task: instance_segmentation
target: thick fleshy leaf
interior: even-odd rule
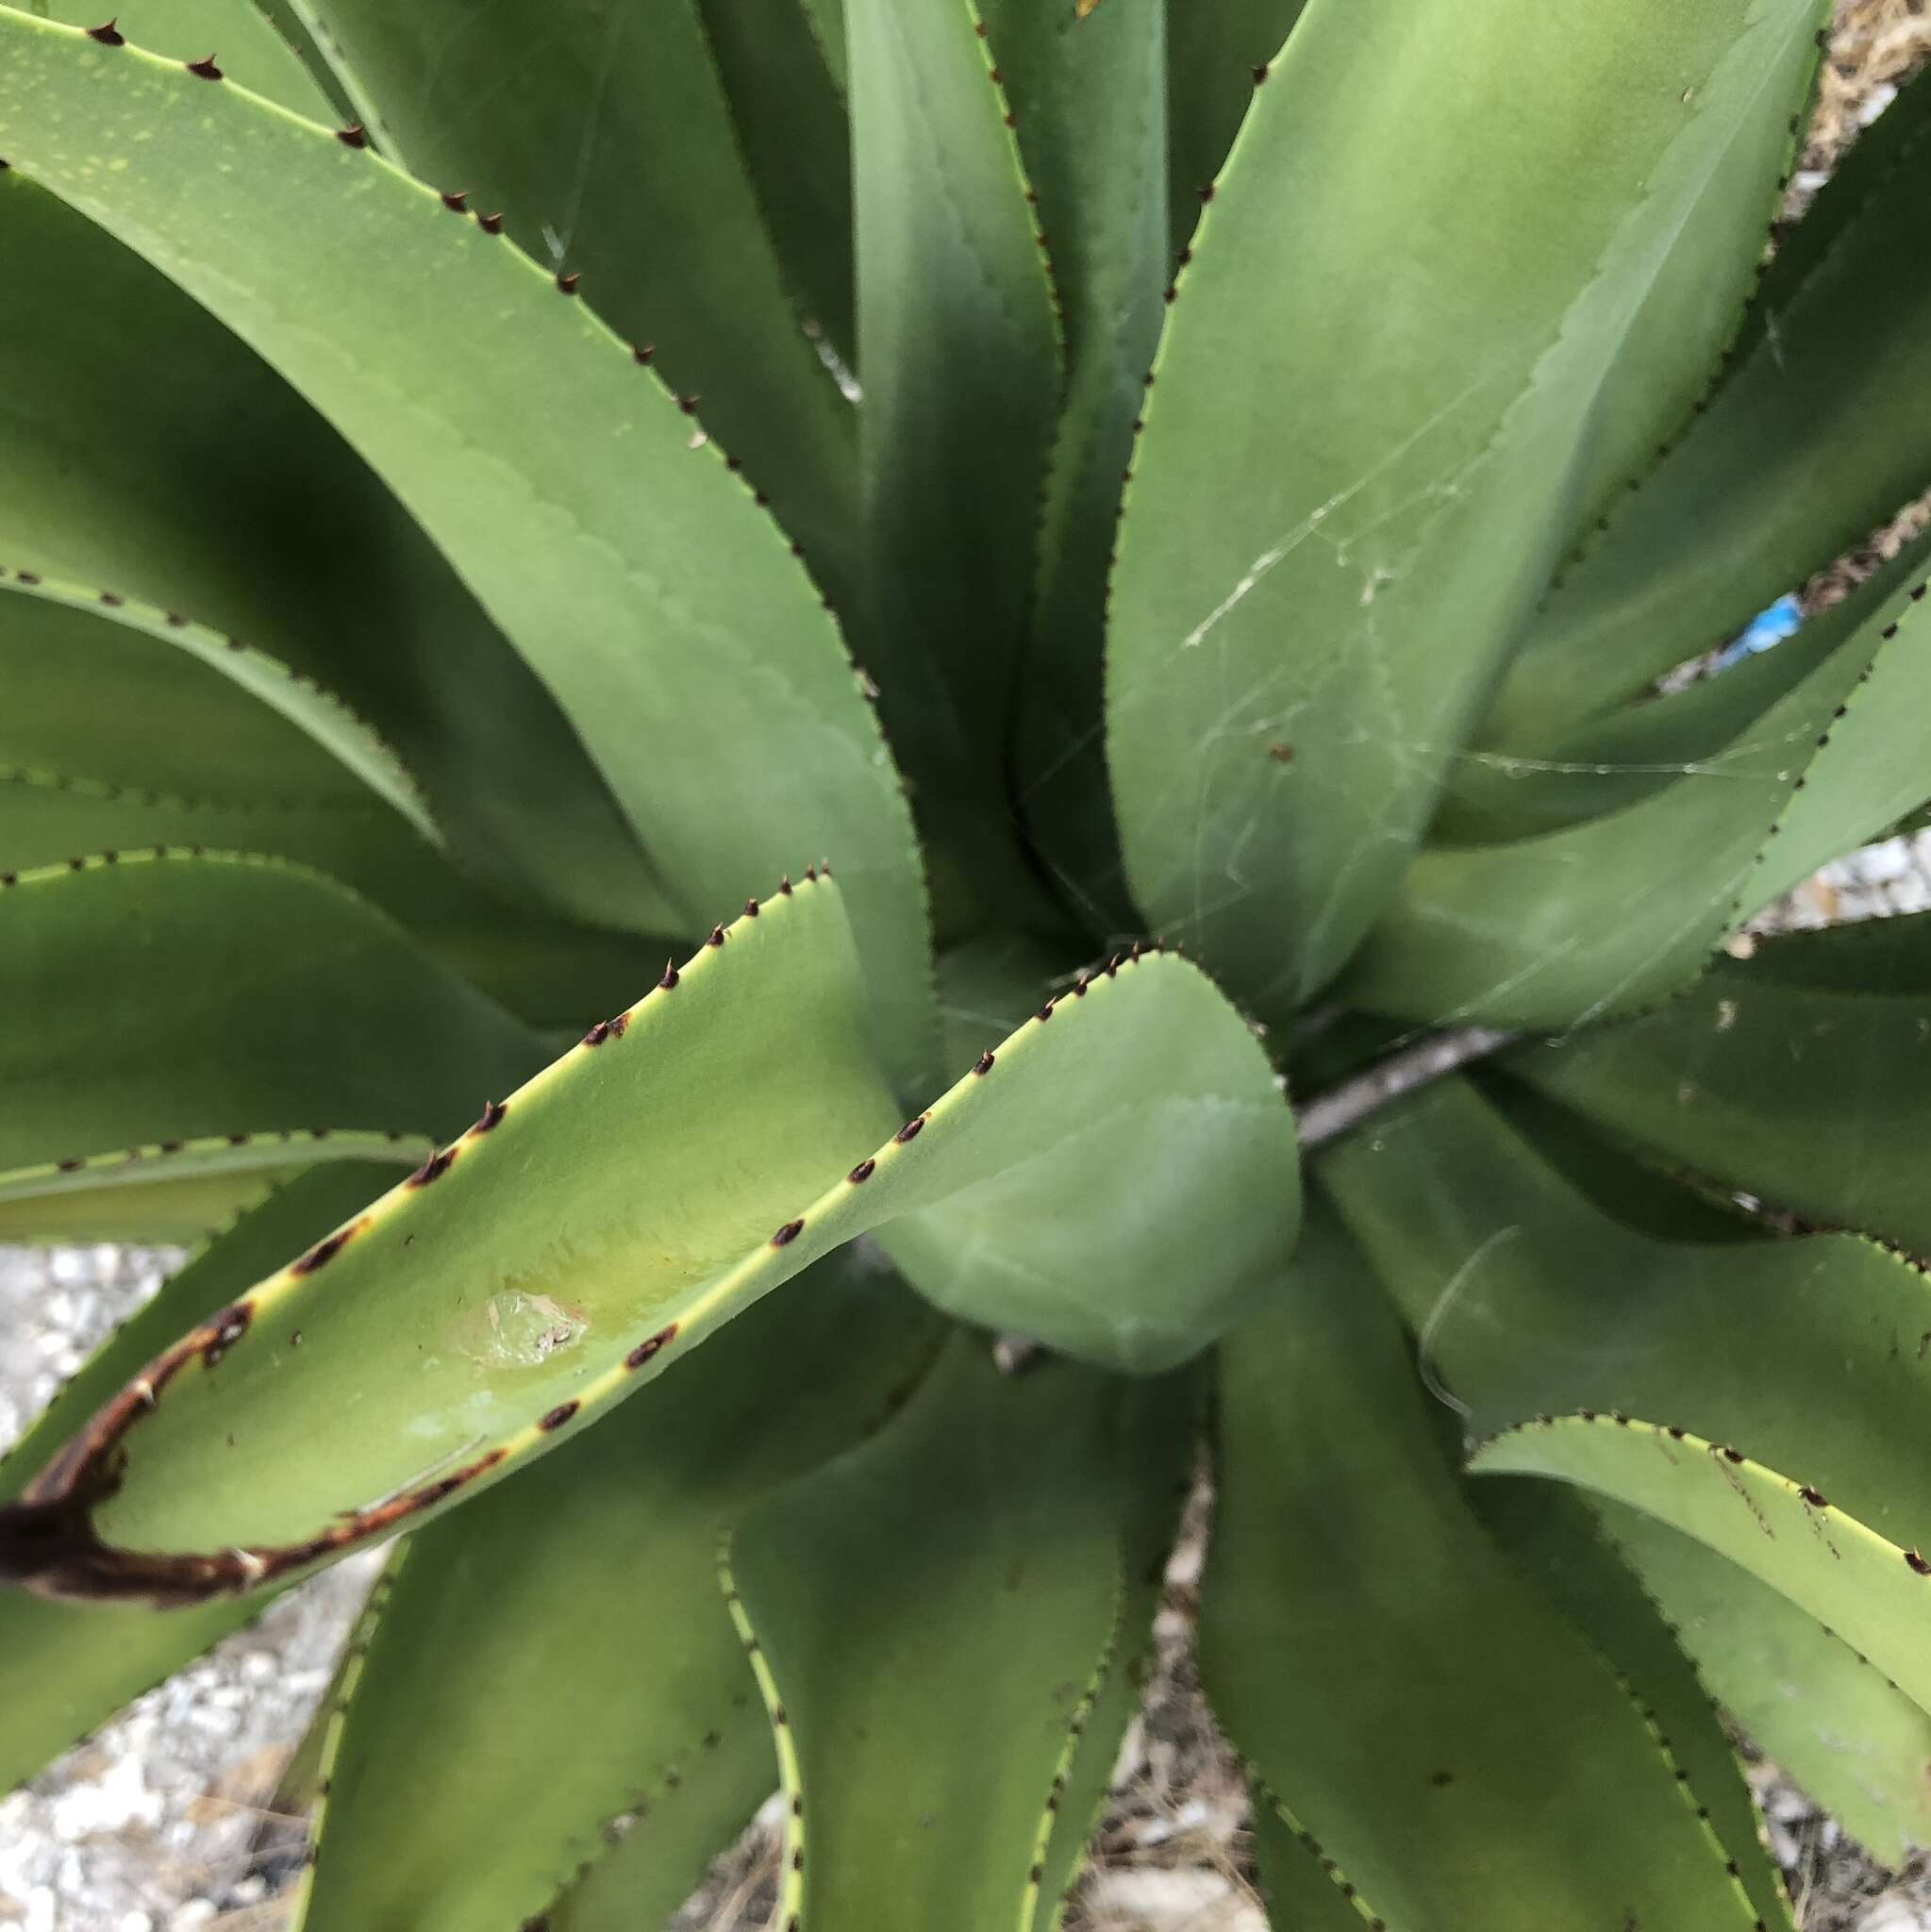
[[[1828,1501],[1817,1483],[1765,1466],[1736,1448],[1673,1425],[1621,1415],[1581,1414],[1546,1418],[1519,1425],[1479,1446],[1470,1463],[1475,1474],[1545,1475],[1625,1503],[1683,1531],[1752,1573],[1834,1630],[1887,1674],[1921,1710],[1931,1711],[1931,1562],[1913,1546],[1901,1546]]]
[[[1105,771],[1102,720],[1104,601],[1124,474],[1164,310],[1160,294],[1168,279],[1162,34],[1167,0],[1109,0],[1097,9],[996,0],[984,8],[990,47],[1004,79],[1050,254],[1065,340],[1067,378],[1045,481],[1038,540],[1037,584],[1022,704],[1016,708],[1016,773],[1021,814],[1060,892],[1086,912],[1089,926],[1129,929]]]
[[[342,702],[260,650],[140,601],[17,572],[0,577],[0,671],[10,699],[0,727],[0,768],[44,767],[116,786],[140,786],[192,800],[215,791],[229,797],[280,802],[297,798],[331,807],[385,805],[428,841],[440,839],[429,805],[391,748]]]
[[[634,1812],[632,1866],[667,1895],[657,1915],[634,1900],[634,1924],[658,1924],[694,1886],[707,1861],[771,1790],[776,1770],[751,1672],[716,1584],[718,1540],[758,1494],[844,1448],[882,1420],[929,1357],[941,1324],[901,1285],[862,1261],[829,1261],[721,1336],[655,1394],[477,1503],[412,1538],[372,1640],[329,1765],[306,1924],[311,1932],[463,1932],[492,1920],[508,1928],[538,1917],[582,1863],[603,1854],[605,1821]]]
[[[1931,791],[1931,658],[1922,647],[1931,626],[1919,578],[1865,586],[1840,645],[1746,726],[1724,753],[1717,774],[1694,766],[1634,804],[1573,827],[1496,845],[1429,850],[1407,872],[1392,907],[1343,981],[1350,997],[1365,1007],[1416,1020],[1472,1019],[1495,1024],[1564,1029],[1639,1008],[1691,980],[1720,939],[1745,917],[1829,860],[1891,825]]]
[[[0,1076],[9,1099],[0,1122],[0,1171],[236,1133],[239,1163],[258,1167],[261,1155],[244,1137],[301,1125],[439,1135],[526,1072],[541,1053],[532,1035],[469,986],[435,966],[393,924],[330,881],[282,861],[240,857],[134,854],[21,876],[0,889],[0,1009],[31,1018],[0,1041]],[[209,956],[208,934],[223,935],[219,956]]]
[[[1920,1155],[1927,1058],[1931,1058],[1931,915],[1915,915],[1761,941],[1747,961],[1720,957],[1698,983],[1668,1004],[1619,1025],[1585,1031],[1559,1044],[1529,1044],[1509,1055],[1507,1069],[1571,1108],[1710,1178],[1751,1191],[1774,1207],[1823,1224],[1872,1231],[1931,1257],[1931,1216]]]
[[[734,129],[774,245],[783,277],[808,325],[847,365],[857,365],[850,129],[843,100],[841,31],[836,58],[821,39],[807,0],[773,6],[762,0],[698,0],[700,14],[732,109]]]
[[[665,0],[620,8],[559,0],[541,10],[432,0],[397,8],[379,0],[309,0],[372,113],[389,158],[435,188],[466,191],[477,212],[503,211],[505,231],[541,263],[583,276],[582,297],[626,341],[650,344],[675,392],[702,397],[704,422],[765,492],[841,607],[851,598],[857,486],[854,412],[800,326],[741,153],[696,0]]]
[[[0,245],[36,272],[0,278],[0,411],[9,459],[0,470],[0,517],[8,565],[146,600],[258,647],[367,717],[416,775],[459,862],[521,901],[626,931],[676,931],[681,920],[557,706],[401,508],[331,429],[220,324],[134,255],[11,169],[0,174]],[[101,371],[140,367],[141,382],[103,382]]]
[[[830,855],[847,870],[880,1053],[894,1077],[910,1085],[929,1063],[931,1014],[922,888],[897,782],[836,630],[781,536],[673,398],[588,309],[508,242],[387,164],[218,80],[7,10],[0,11],[1,104],[12,168],[44,186],[149,260],[240,335],[324,411],[404,502],[558,696],[684,908],[736,901],[767,884],[775,840]],[[341,218],[318,225],[306,212],[325,204]]]
[[[1171,1388],[1113,1382],[1065,1363],[1048,1363],[1002,1377],[981,1341],[961,1337],[900,1418],[871,1443],[783,1491],[749,1514],[733,1541],[727,1575],[764,1678],[791,1807],[780,1911],[807,1928],[1033,1926],[1039,1905],[1040,1864],[1068,1762],[1121,1642],[1129,1523],[1139,1504],[1130,1478],[1152,1464],[1147,1440],[1174,1429]]]
[[[1638,692],[1666,670],[1735,634],[1764,606],[1843,552],[1923,490],[1931,473],[1916,408],[1899,401],[1923,395],[1931,380],[1926,318],[1931,312],[1931,87],[1911,86],[1857,142],[1767,272],[1727,376],[1640,490],[1631,494],[1566,577],[1535,627],[1484,731],[1493,741],[1531,749],[1551,728]]]
[[[1448,1464],[1397,1329],[1358,1254],[1326,1214],[1312,1221],[1276,1300],[1221,1350],[1219,1512],[1203,1597],[1203,1681],[1237,1748],[1390,1932],[1540,1932],[1551,1925],[1748,1929],[1756,1917],[1633,1699],[1590,1647],[1514,1572],[1473,1517]]]
[[[1707,194],[1735,187],[1724,166],[1738,141],[1787,121],[1815,16],[1814,0],[1736,0],[1687,9],[1661,0],[1559,16],[1533,0],[1313,0],[1267,75],[1194,243],[1157,363],[1114,573],[1107,691],[1108,753],[1130,885],[1157,930],[1185,934],[1270,1019],[1325,984],[1366,932],[1424,826],[1440,779],[1542,589],[1573,492],[1586,482],[1586,431],[1631,335]],[[1471,61],[1470,48],[1508,46],[1506,63]],[[1738,305],[1748,265],[1727,252]]]
[[[879,708],[913,783],[920,820],[1007,924],[1039,924],[1049,912],[1022,850],[1006,765],[1027,627],[1040,507],[1062,367],[1051,291],[1006,99],[970,7],[949,0],[851,0],[847,10],[861,375],[860,474],[867,595],[859,653],[880,686]]]
[[[58,1603],[15,1590],[0,1594],[0,1790],[32,1775],[127,1702],[258,1614],[269,1595],[225,1600],[162,1618],[142,1607]],[[324,1165],[271,1196],[190,1258],[149,1302],[101,1346],[0,1463],[0,1499],[11,1499],[39,1461],[61,1448],[95,1407],[182,1329],[222,1307],[291,1247],[320,1235],[375,1190],[373,1169]]]
[[[1694,1663],[1662,1607],[1622,1552],[1602,1536],[1591,1512],[1577,1496],[1540,1485],[1473,1485],[1473,1502],[1487,1528],[1523,1573],[1590,1641],[1626,1685],[1703,1807],[1709,1829],[1732,1862],[1761,1924],[1791,1930],[1791,1908],[1740,1758]]]
[[[1637,1569],[1707,1686],[1757,1744],[1883,1864],[1897,1866],[1931,1839],[1931,1720],[1841,1639],[1750,1573],[1653,1517],[1598,1498],[1594,1507],[1615,1544]]]
[[[83,1444],[45,1468],[0,1528],[0,1570],[47,1591],[183,1601],[308,1567],[448,1505],[559,1442],[822,1254],[874,1228],[929,1298],[1120,1367],[1154,1371],[1188,1357],[1239,1315],[1290,1246],[1299,1197],[1291,1122],[1262,1055],[1239,1016],[1190,966],[1156,957],[1115,967],[1039,1016],[889,1139],[895,1104],[863,1052],[864,998],[849,929],[829,880],[811,879],[715,933],[698,957],[499,1105],[404,1184],[175,1344],[99,1412]]]

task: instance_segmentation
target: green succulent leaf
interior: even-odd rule
[[[878,683],[881,715],[912,779],[922,824],[978,893],[1015,923],[1051,922],[1053,912],[1023,855],[1006,764],[1027,632],[1039,514],[1063,366],[1051,289],[1006,99],[972,8],[956,0],[848,0],[848,21],[860,367],[860,477],[867,594],[859,653]]]
[[[8,10],[0,11],[8,160],[171,276],[316,404],[410,509],[557,695],[686,910],[762,889],[774,837],[833,856],[847,869],[861,948],[878,991],[872,1008],[881,1054],[895,1077],[911,1084],[929,1064],[931,1012],[922,886],[895,776],[832,624],[781,536],[671,394],[588,309],[507,240],[382,161],[219,80]],[[541,386],[501,386],[504,358],[545,370]],[[345,211],[340,223],[302,220],[317,204]]]
[[[1165,195],[1165,94],[1162,46],[1166,0],[1110,0],[1097,8],[997,0],[984,9],[990,45],[1004,78],[1050,260],[1065,342],[1066,386],[1044,481],[1038,538],[1036,598],[1016,725],[1015,769],[1019,809],[1057,889],[1098,924],[1129,929],[1104,764],[1102,690],[1104,603],[1121,493],[1148,369],[1157,341],[1169,269]]]
[[[1628,1416],[1556,1416],[1519,1425],[1479,1446],[1469,1465],[1476,1474],[1537,1475],[1566,1482],[1630,1505],[1685,1532],[1746,1569],[1831,1628],[1885,1673],[1921,1710],[1931,1711],[1931,1648],[1926,1641],[1928,1560],[1912,1546],[1900,1546],[1828,1501],[1815,1484],[1758,1463],[1740,1450],[1684,1429]]]
[[[504,1091],[541,1058],[535,1038],[491,1002],[434,964],[392,923],[329,880],[276,859],[133,853],[22,875],[0,889],[0,1009],[34,1017],[0,1041],[0,1079],[12,1102],[0,1119],[0,1172],[181,1142],[235,1133],[237,1164],[258,1169],[262,1151],[247,1136],[338,1122],[358,1132],[440,1133],[469,1114],[492,1087]],[[212,969],[206,944],[211,931],[225,935],[222,957]],[[115,1177],[111,1164],[92,1171],[103,1183]]]
[[[807,0],[774,6],[759,0],[697,0],[709,45],[732,108],[734,130],[777,252],[781,272],[810,333],[854,368],[857,358],[850,130],[842,89],[842,40],[834,56],[820,39]]]
[[[1724,378],[1657,467],[1570,570],[1530,636],[1484,732],[1495,741],[1520,745],[1639,691],[1665,671],[1736,634],[1756,611],[1849,548],[1924,488],[1931,472],[1911,408],[1898,406],[1931,379],[1925,319],[1931,296],[1925,184],[1931,176],[1931,87],[1913,86],[1861,137],[1768,269]]]
[[[697,957],[499,1104],[411,1177],[177,1341],[101,1410],[83,1443],[44,1469],[0,1528],[0,1569],[54,1593],[188,1601],[307,1568],[440,1509],[561,1441],[822,1254],[874,1227],[908,1276],[940,1306],[1025,1329],[1113,1366],[1154,1371],[1184,1359],[1239,1314],[1291,1244],[1298,1193],[1291,1119],[1244,1024],[1190,966],[1163,958],[1120,962],[1040,1015],[893,1135],[893,1100],[865,1058],[864,1002],[850,930],[831,882],[811,876],[712,936]],[[225,1474],[245,1458],[251,1483],[240,1491]]]
[[[1921,914],[1759,941],[1749,959],[1719,958],[1697,985],[1650,1013],[1555,1044],[1527,1044],[1509,1055],[1508,1070],[1590,1119],[1701,1174],[1817,1223],[1879,1233],[1920,1256],[1931,1256],[1931,1223],[1918,1151],[1925,1056],[1931,1056],[1931,915]]]
[[[1823,863],[1891,825],[1931,790],[1931,659],[1920,646],[1931,628],[1918,581],[1889,578],[1860,592],[1842,643],[1751,722],[1723,754],[1717,773],[1694,765],[1634,804],[1577,825],[1497,845],[1431,849],[1413,864],[1391,908],[1344,980],[1350,997],[1370,1008],[1418,1020],[1469,1019],[1507,1025],[1568,1028],[1639,1008],[1691,980],[1723,934]]]
[[[369,722],[415,775],[457,858],[478,876],[530,906],[626,931],[675,931],[682,920],[557,706],[399,505],[317,414],[212,317],[118,242],[11,169],[0,173],[0,246],[42,272],[0,278],[0,414],[9,457],[0,475],[6,564],[49,580],[87,584],[194,619],[311,680]],[[131,369],[144,380],[105,380],[102,372]]]
[[[0,1791],[10,1788],[97,1727],[124,1705],[260,1613],[270,1595],[220,1600],[163,1619],[141,1607],[65,1604],[15,1590],[0,1592]],[[0,1503],[13,1499],[37,1465],[69,1442],[94,1409],[182,1330],[223,1307],[291,1248],[325,1232],[373,1191],[370,1168],[325,1163],[275,1192],[191,1255],[151,1299],[98,1349],[0,1461]]]
[[[389,158],[434,188],[465,191],[477,213],[502,212],[505,231],[539,263],[583,277],[582,296],[625,341],[649,344],[675,393],[702,397],[704,425],[744,465],[842,608],[853,594],[851,546],[857,502],[855,415],[790,308],[784,275],[736,137],[731,108],[696,0],[658,0],[648,8],[604,8],[566,0],[541,12],[442,0],[397,8],[376,0],[309,0],[375,120]],[[660,482],[653,495],[660,513],[671,509]]]
[[[212,789],[241,796],[279,800],[299,797],[338,808],[379,804],[391,809],[425,840],[441,842],[430,807],[391,746],[341,701],[260,650],[124,595],[46,581],[31,572],[0,578],[0,671],[10,699],[0,727],[0,766],[85,771],[94,779],[194,796]]]
[[[1637,1705],[1594,1651],[1511,1568],[1470,1510],[1442,1450],[1396,1327],[1357,1252],[1327,1214],[1313,1219],[1277,1297],[1220,1351],[1220,1506],[1202,1605],[1203,1680],[1237,1747],[1343,1884],[1392,1932],[1640,1924],[1644,1928],[1750,1926],[1756,1915]]]
[[[1931,1836],[1931,1720],[1841,1639],[1760,1579],[1690,1537],[1636,1509],[1597,1498],[1593,1507],[1617,1547],[1635,1567],[1706,1684],[1757,1744],[1882,1863],[1898,1867]]]
[[[370,1643],[333,1752],[306,1917],[309,1930],[448,1932],[537,1918],[582,1863],[605,1855],[604,1822],[634,1812],[626,1868],[656,1892],[631,1901],[631,1924],[659,1924],[695,1885],[710,1854],[749,1818],[776,1778],[771,1744],[741,1642],[717,1591],[718,1539],[764,1491],[843,1449],[883,1419],[929,1359],[941,1323],[902,1286],[862,1259],[828,1262],[724,1332],[658,1392],[465,1509],[413,1536]]]
[[[1002,1377],[982,1342],[961,1337],[901,1416],[871,1443],[779,1492],[748,1515],[732,1542],[726,1581],[760,1666],[792,1806],[779,1918],[794,1912],[803,1927],[972,1927],[1040,1924],[1042,1853],[1064,1791],[1064,1773],[1107,1674],[1120,1662],[1134,1470],[1149,1466],[1147,1437],[1176,1426],[1173,1388],[1113,1382],[1069,1364],[1051,1363]]]
[[[1422,832],[1443,774],[1539,597],[1586,467],[1583,436],[1656,288],[1677,270],[1677,244],[1710,194],[1733,195],[1736,144],[1786,123],[1809,56],[1815,0],[1737,0],[1688,9],[1657,0],[1560,18],[1530,0],[1313,1],[1267,75],[1191,249],[1157,364],[1114,572],[1107,692],[1108,749],[1129,884],[1157,930],[1186,935],[1268,1020],[1327,982],[1367,931]],[[1507,63],[1473,61],[1470,48],[1508,46]],[[1469,155],[1481,155],[1482,192],[1469,192]]]
[[[1543,1485],[1473,1485],[1473,1504],[1492,1536],[1527,1576],[1590,1641],[1627,1687],[1706,1814],[1709,1828],[1732,1862],[1760,1923],[1790,1930],[1791,1907],[1740,1760],[1712,1701],[1718,1687],[1706,1687],[1666,1607],[1653,1596],[1648,1577],[1633,1570],[1627,1553],[1604,1537],[1590,1509],[1576,1496]]]

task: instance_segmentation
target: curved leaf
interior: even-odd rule
[[[1507,1069],[1570,1108],[1697,1171],[1816,1222],[1874,1232],[1931,1257],[1931,1206],[1925,1199],[1919,1149],[1927,1057],[1931,1058],[1931,915],[1917,915],[1761,941],[1747,961],[1720,957],[1697,984],[1653,1012],[1552,1045],[1529,1044],[1509,1055]]]
[[[1077,1740],[1119,1642],[1129,1470],[1140,1457],[1140,1435],[1162,1427],[1158,1387],[1135,1390],[1057,1362],[1003,1378],[982,1341],[961,1338],[900,1418],[873,1441],[753,1509],[733,1539],[727,1575],[764,1675],[792,1804],[780,1910],[807,1928],[1032,1926],[1042,1843],[1062,1790],[1069,1740]]]
[[[1652,1516],[1598,1498],[1594,1507],[1615,1544],[1638,1571],[1710,1690],[1758,1744],[1880,1862],[1898,1866],[1931,1837],[1931,1720],[1836,1635],[1756,1576]]]
[[[450,1932],[536,1918],[580,1864],[602,1855],[604,1820],[635,1811],[630,1860],[668,1895],[659,1921],[694,1887],[709,1856],[755,1809],[775,1778],[771,1748],[741,1643],[716,1591],[717,1540],[757,1495],[846,1446],[878,1422],[930,1355],[940,1323],[891,1277],[849,1262],[828,1264],[727,1331],[657,1393],[466,1509],[411,1538],[349,1705],[331,1769],[305,1924],[308,1928]],[[653,1923],[642,1902],[633,1902],[634,1924]]]
[[[1264,1058],[1239,1017],[1190,966],[1156,958],[1115,966],[1040,1015],[883,1144],[893,1103],[863,1058],[861,996],[850,937],[833,888],[808,880],[714,935],[698,958],[510,1096],[403,1185],[172,1347],[99,1412],[84,1444],[43,1470],[16,1511],[0,1513],[0,1570],[49,1591],[182,1601],[309,1566],[418,1518],[559,1442],[822,1254],[876,1226],[910,1278],[934,1300],[989,1321],[1028,1317],[1030,1331],[1111,1365],[1156,1371],[1186,1357],[1237,1316],[1290,1245],[1299,1194],[1291,1123]],[[253,1477],[244,1494],[221,1478],[245,1454]]]
[[[223,67],[238,83],[312,121],[330,122],[331,100],[272,17],[278,10],[277,0],[127,0],[109,25],[141,48],[180,60],[199,59],[218,52]],[[90,0],[42,0],[29,10],[77,28],[93,28],[105,16]]]
[[[0,1008],[28,1020],[0,1038],[0,1080],[10,1101],[0,1120],[0,1171],[204,1138],[345,1122],[361,1130],[439,1133],[526,1072],[541,1054],[534,1038],[491,1003],[431,961],[391,922],[330,881],[282,861],[221,855],[127,854],[20,876],[0,887]],[[219,960],[208,958],[209,933],[225,936]],[[243,1165],[259,1159],[244,1142],[236,1152]]]
[[[457,856],[469,869],[525,902],[624,930],[675,931],[680,920],[588,758],[547,693],[401,508],[331,429],[220,324],[127,250],[11,169],[0,174],[0,238],[9,258],[35,269],[0,280],[0,412],[10,458],[0,477],[7,563],[145,600],[245,640],[337,695],[375,724],[418,777]],[[139,367],[145,381],[103,381],[102,371]]]
[[[30,1776],[138,1695],[259,1613],[270,1595],[227,1599],[162,1618],[141,1607],[58,1603],[14,1590],[0,1594],[0,1790]],[[11,1499],[38,1461],[58,1450],[104,1400],[181,1329],[225,1305],[291,1246],[315,1237],[367,1197],[374,1184],[367,1167],[324,1165],[279,1190],[193,1255],[147,1303],[103,1344],[0,1461],[0,1499]]]
[[[1,99],[11,164],[141,254],[248,341],[323,410],[410,509],[558,696],[684,908],[741,897],[766,881],[774,839],[832,854],[847,868],[881,1055],[896,1078],[911,1084],[927,1062],[931,1016],[922,890],[902,796],[836,631],[781,537],[676,404],[590,311],[509,243],[380,161],[221,82],[6,9],[0,9]],[[344,218],[319,225],[302,217],[326,203]]]
[[[1186,935],[1267,1020],[1279,1017],[1328,981],[1365,934],[1422,832],[1440,781],[1542,589],[1573,493],[1586,483],[1588,428],[1650,299],[1707,194],[1731,195],[1735,143],[1788,118],[1796,53],[1809,58],[1815,0],[1734,0],[1688,9],[1657,0],[1560,16],[1533,0],[1313,0],[1265,78],[1192,248],[1156,368],[1114,573],[1107,691],[1108,754],[1130,887],[1157,931]],[[1507,62],[1471,62],[1475,46],[1507,45]],[[1750,267],[1723,251],[1738,288]]]
[[[705,423],[764,491],[842,608],[852,598],[857,488],[854,413],[800,326],[733,127],[732,113],[695,0],[611,8],[561,0],[534,15],[519,8],[479,8],[471,0],[423,0],[403,8],[376,0],[309,0],[394,161],[435,188],[466,191],[478,212],[502,210],[505,232],[540,263],[583,276],[582,297],[626,341],[653,344],[658,365],[676,393],[702,396]]]
[[[1756,1917],[1634,1703],[1589,1646],[1507,1566],[1459,1495],[1392,1320],[1358,1256],[1327,1216],[1313,1221],[1275,1303],[1221,1350],[1221,1500],[1202,1607],[1202,1680],[1239,1750],[1390,1932],[1539,1931],[1552,1925],[1749,1929]]]
[[[1882,1670],[1921,1710],[1931,1710],[1931,1600],[1927,1559],[1828,1503],[1815,1485],[1762,1465],[1730,1445],[1715,1442],[1682,1428],[1623,1416],[1554,1417],[1520,1425],[1483,1444],[1470,1460],[1474,1474],[1543,1475],[1623,1501],[1687,1533],[1752,1573],[1830,1627]]]

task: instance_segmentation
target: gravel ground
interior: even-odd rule
[[[0,1802],[0,1928],[28,1932],[267,1932],[283,1921],[274,1893],[286,1874],[292,1825],[266,1809],[280,1768],[318,1698],[379,1557],[362,1557],[288,1594],[254,1625],[142,1699],[32,1785]],[[1203,1493],[1172,1570],[1157,1626],[1159,1665],[1116,1770],[1113,1800],[1068,1932],[1268,1932],[1265,1913],[1247,1878],[1240,1771],[1197,1694],[1190,1642],[1207,1504]],[[88,1351],[158,1286],[173,1257],[164,1252],[110,1248],[45,1253],[0,1248],[0,1449],[10,1443]],[[1931,1932],[1931,1865],[1921,1859],[1899,1874],[1878,1868],[1771,1764],[1753,1762],[1750,1773],[1805,1932]],[[1847,145],[1931,52],[1931,0],[1843,0],[1806,152],[1791,184],[1790,214],[1798,213]],[[1829,868],[1756,923],[1763,930],[1931,908],[1931,832],[1887,841]],[[762,1932],[773,1898],[780,1814],[768,1807],[678,1919],[674,1932]],[[1805,589],[1808,607],[1828,603],[1931,517],[1930,498]]]

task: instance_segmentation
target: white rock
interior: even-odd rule
[[[1900,1897],[1879,1899],[1856,1923],[1857,1932],[1931,1932],[1931,1907]]]

